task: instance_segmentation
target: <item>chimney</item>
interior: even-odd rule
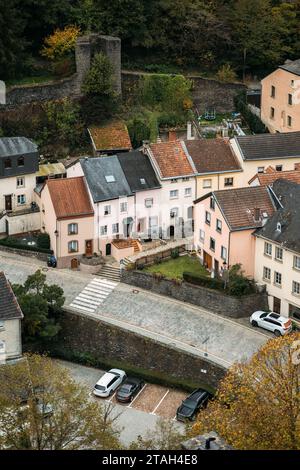
[[[173,142],[177,140],[177,135],[176,131],[170,130],[168,136],[168,138],[169,142]]]
[[[205,450],[210,450],[211,446],[211,442],[215,441],[217,439],[214,437],[210,437],[206,439],[205,444]]]
[[[300,163],[295,163],[294,168],[294,170],[299,171],[300,171]]]
[[[254,220],[255,222],[259,222],[260,220],[260,208],[254,208]]]
[[[142,153],[146,154],[147,149],[148,145],[149,147],[150,141],[147,140],[143,140],[142,143],[142,150],[141,148]]]
[[[195,140],[195,136],[193,134],[192,124],[189,120],[187,123],[187,138],[188,142],[190,140]]]

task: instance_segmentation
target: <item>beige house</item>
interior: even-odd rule
[[[3,272],[0,272],[0,363],[19,358],[22,354],[21,327],[21,322],[23,315],[19,305],[10,285]]]
[[[255,280],[259,283],[266,285],[269,298],[269,309],[286,316],[290,316],[295,320],[300,322],[300,214],[299,210],[300,204],[300,185],[291,181],[283,180],[277,180],[272,187],[273,195],[276,197],[278,210],[274,214],[261,229],[256,232],[255,263]]]
[[[76,178],[58,179],[47,180],[40,194],[40,204],[42,211],[42,230],[50,235],[50,245],[57,260],[57,267],[62,268],[71,267],[76,269],[83,255],[92,256],[94,252],[94,212],[83,177]]]
[[[288,61],[262,80],[261,113],[261,119],[268,128],[271,133],[279,132],[280,133],[300,131],[300,59],[293,61]]]
[[[271,165],[277,172],[286,171],[293,171],[299,167],[300,159],[300,132],[292,132],[294,133],[274,134],[261,134],[245,136],[237,136],[230,140],[231,147],[243,171],[239,177],[239,187],[247,187],[250,179],[258,173],[265,173],[266,169]]]

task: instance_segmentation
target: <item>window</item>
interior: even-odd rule
[[[293,95],[292,94],[288,94],[288,104],[291,105],[293,104]]]
[[[215,240],[212,238],[210,238],[210,249],[213,251],[215,251]]]
[[[193,219],[194,210],[193,206],[189,206],[191,207],[188,207],[187,212],[187,218],[189,219]]]
[[[211,215],[207,210],[205,213],[205,220],[206,224],[210,225],[211,223]]]
[[[79,252],[78,251],[78,241],[70,241],[68,244],[68,249],[69,253]]]
[[[68,225],[68,235],[78,234],[78,224],[76,223],[72,223]]]
[[[107,225],[103,226],[100,227],[100,232],[101,236],[103,236],[107,235]]]
[[[293,259],[293,265],[294,269],[300,270],[300,257],[298,256],[294,256]]]
[[[272,256],[272,245],[270,243],[266,242],[265,241],[264,248],[264,254],[268,256]]]
[[[221,257],[225,262],[227,259],[227,248],[223,246],[221,248]]]
[[[24,166],[24,157],[22,156],[18,158],[17,161],[17,166],[20,167]]]
[[[24,205],[26,202],[26,196],[24,195],[18,195],[17,198],[17,204],[20,205]]]
[[[220,234],[222,231],[222,221],[218,219],[217,218],[216,225],[216,229]]]
[[[120,205],[120,211],[123,212],[127,212],[128,205],[127,202],[122,202]]]
[[[106,182],[109,183],[114,182],[116,181],[114,176],[112,175],[107,175],[106,177],[105,175]]]
[[[170,217],[173,218],[178,216],[178,208],[172,208],[170,211]]]
[[[275,271],[274,274],[274,284],[280,286],[282,285],[282,274],[278,272]]]
[[[281,165],[276,165],[276,171],[282,171],[283,170],[283,166]]]
[[[292,117],[291,116],[287,116],[287,121],[288,127],[292,127]]]
[[[0,320],[0,330],[4,330],[4,326],[5,324],[4,320]]]
[[[185,188],[185,197],[190,197],[192,194],[192,188]]]
[[[140,182],[143,186],[144,185],[146,184],[146,180],[144,178],[140,178]]]
[[[153,198],[147,198],[149,199],[145,199],[145,207],[148,208],[152,207],[153,205]]]
[[[204,179],[203,182],[203,188],[211,188],[212,186],[212,180],[210,179]]]
[[[106,205],[105,207],[104,205],[104,215],[110,215],[111,213],[111,207],[110,205]]]
[[[276,92],[275,86],[271,86],[271,97],[274,98],[275,98]]]
[[[270,109],[270,118],[273,119],[274,119],[275,115],[275,110],[272,106]]]
[[[282,261],[283,257],[283,249],[279,247],[275,247],[275,259],[279,261]]]
[[[10,158],[6,158],[4,161],[4,168],[6,169],[10,169],[12,166],[11,160]]]
[[[215,201],[213,197],[211,197],[210,200],[210,208],[213,210],[215,210]]]
[[[25,187],[25,178],[23,177],[18,177],[17,180],[17,188],[21,188]]]
[[[265,167],[258,167],[257,169],[257,173],[264,173]]]
[[[178,198],[179,191],[177,190],[171,190],[170,193],[170,199],[174,199]]]
[[[233,177],[229,177],[231,178],[225,178],[224,182],[224,186],[227,187],[233,186]]]
[[[264,267],[263,270],[263,279],[269,281],[271,280],[271,269],[267,267]]]
[[[119,233],[119,224],[117,223],[113,224],[112,225],[112,233],[114,234]]]
[[[204,231],[200,229],[199,234],[199,240],[202,242],[204,242],[205,238],[205,233]]]
[[[295,281],[293,281],[292,284],[292,293],[295,295],[300,295],[300,283]]]
[[[149,227],[154,228],[152,227],[157,227],[158,225],[158,217],[156,216],[152,216],[154,217],[149,217]]]

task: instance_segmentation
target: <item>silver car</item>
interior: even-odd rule
[[[250,320],[251,325],[255,327],[259,327],[263,328],[272,332],[277,336],[282,336],[292,331],[292,323],[290,319],[286,317],[284,317],[277,313],[273,312],[256,311],[251,315]]]
[[[124,371],[117,369],[111,369],[102,376],[99,380],[94,387],[93,393],[97,396],[102,397],[107,397],[113,394],[120,384],[124,381],[126,377],[126,373]]]

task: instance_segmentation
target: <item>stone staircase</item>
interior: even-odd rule
[[[97,274],[97,276],[99,276],[105,279],[107,279],[116,282],[120,282],[120,271],[119,267],[114,266],[106,264],[101,268]]]
[[[138,244],[137,240],[133,239],[131,241],[131,246],[135,247],[134,248],[134,253],[137,253],[141,251],[140,249],[139,242]]]

